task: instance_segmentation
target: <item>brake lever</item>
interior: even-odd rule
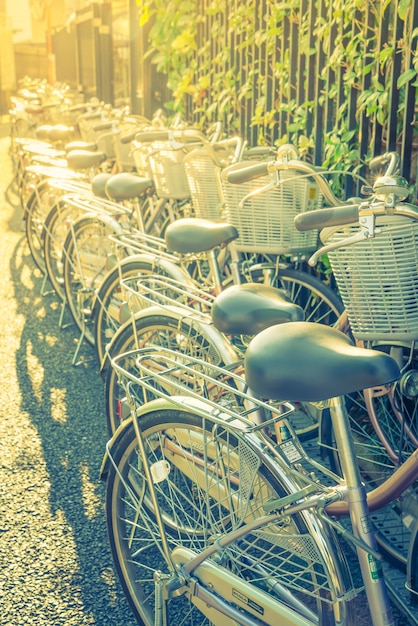
[[[309,258],[308,263],[310,266],[314,267],[317,263],[320,257],[325,254],[332,250],[344,247],[358,242],[363,241],[369,238],[370,234],[368,230],[361,230],[354,235],[343,240],[324,246],[319,249]],[[377,232],[377,230],[374,231]]]

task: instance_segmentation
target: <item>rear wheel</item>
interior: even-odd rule
[[[64,277],[63,270],[64,243],[68,234],[69,226],[67,221],[70,217],[73,220],[80,216],[81,212],[74,207],[65,203],[65,201],[59,200],[52,208],[45,221],[43,237],[43,247],[45,259],[45,265],[49,280],[57,295],[63,300],[65,299]]]
[[[169,311],[162,310],[161,313],[146,314],[126,323],[118,330],[110,347],[110,356],[120,355],[136,349],[155,347],[164,348],[197,358],[214,365],[221,366],[235,361],[235,354],[220,334],[210,331],[206,332],[203,326],[189,317],[182,317]],[[121,403],[125,396],[124,390],[114,369],[110,367],[106,370],[105,387],[105,407],[108,432],[110,436],[114,433],[123,418],[121,412]],[[126,369],[134,372],[137,366],[134,358],[128,354],[120,364]],[[140,401],[149,401],[152,397],[148,395]]]
[[[47,182],[45,181],[37,185],[29,197],[27,203],[25,213],[25,228],[28,245],[33,259],[38,268],[44,273],[46,272],[43,244],[43,235],[44,225],[48,215],[55,201],[54,195],[52,194]]]
[[[344,309],[342,302],[338,295],[328,286],[315,276],[299,270],[284,269],[279,271],[275,281],[274,286],[278,287],[285,290],[292,301],[303,309],[305,314],[305,321],[320,323],[330,326],[335,326]]]
[[[146,412],[139,420],[147,463],[152,469],[165,464],[165,479],[154,483],[156,501],[152,497],[144,473],[144,460],[139,453],[138,444],[133,423],[127,428],[113,451],[107,485],[106,513],[109,539],[115,567],[125,594],[139,623],[149,626],[154,625],[156,578],[171,577],[171,588],[175,588],[176,572],[172,563],[182,564],[193,554],[199,554],[214,541],[264,515],[264,503],[288,494],[279,476],[272,473],[248,442],[227,426],[214,428],[214,424],[195,415],[179,410]],[[257,588],[279,604],[286,603],[296,622],[302,617],[314,625],[350,624],[350,606],[336,598],[345,592],[345,565],[331,537],[319,533],[314,517],[308,513],[280,517],[218,550],[212,560],[220,577],[212,575],[210,583],[215,593],[230,595],[229,602],[243,614],[259,620],[262,606],[253,606],[231,588],[221,574],[227,571],[248,584],[247,589]],[[191,597],[192,586],[189,581],[184,584],[178,577],[179,593],[174,593],[162,607],[163,624],[202,624],[221,623],[219,614]],[[165,552],[157,522],[155,504],[157,500],[167,547]],[[267,623],[275,623],[273,608]],[[199,580],[199,570],[193,574]]]
[[[113,258],[114,244],[108,236],[120,232],[120,226],[111,218],[101,215],[80,217],[74,224],[70,225],[63,249],[63,275],[66,300],[71,314],[77,326],[90,344],[94,345],[93,314],[93,308],[97,290],[109,269],[108,264]]]
[[[166,278],[176,281],[184,287],[189,283],[193,288],[193,283],[189,276],[180,267],[168,262],[161,262],[157,256],[145,255],[141,258],[138,256],[128,257],[120,261],[105,277],[97,293],[93,315],[94,321],[95,344],[99,361],[103,363],[106,347],[111,341],[124,321],[124,308],[126,309],[127,296],[126,291],[120,281],[138,278],[138,283],[141,284],[141,277],[146,278],[147,288],[152,289],[152,276],[159,280]],[[136,299],[131,306],[138,306],[138,310],[146,307],[146,302]],[[162,287],[156,287],[158,292]]]

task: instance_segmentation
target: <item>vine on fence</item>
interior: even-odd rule
[[[278,144],[290,141],[297,145],[303,155],[312,156],[317,142],[319,109],[325,126],[322,138],[321,156],[326,166],[355,170],[369,154],[360,152],[358,132],[362,115],[369,119],[372,133],[380,127],[385,131],[390,111],[390,85],[394,63],[401,59],[402,65],[396,87],[399,91],[398,108],[398,133],[402,133],[402,116],[405,88],[418,86],[418,58],[415,44],[418,34],[411,26],[414,0],[379,0],[367,3],[362,0],[287,0],[281,3],[270,0],[138,0],[140,24],[151,23],[148,56],[165,75],[173,97],[165,106],[173,111],[187,113],[202,125],[221,119],[230,133],[242,129],[242,118],[250,111],[248,125],[255,129],[256,142]],[[381,44],[382,24],[388,24],[388,38]],[[404,26],[401,35],[394,29],[398,19]]]

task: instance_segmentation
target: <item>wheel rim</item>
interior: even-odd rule
[[[154,485],[166,532],[166,538],[170,551],[179,546],[198,552],[229,531],[260,516],[265,502],[278,496],[260,469],[258,456],[243,443],[226,431],[214,441],[212,428],[199,428],[187,423],[187,417],[185,423],[157,424],[143,432],[143,442],[150,466],[165,461],[170,465],[164,480]],[[123,462],[118,467],[111,493],[110,532],[112,547],[119,575],[132,605],[146,624],[152,624],[154,617],[153,597],[155,588],[152,576],[155,567],[169,575],[169,565],[162,555],[159,530],[156,522],[153,505],[144,482],[143,465],[133,438],[123,455]],[[295,606],[314,621],[313,611],[318,611],[317,602],[323,608],[323,599],[330,593],[330,581],[315,556],[316,548],[305,543],[311,538],[301,531],[294,519],[287,517],[278,522],[252,533],[218,552],[216,557],[219,564],[271,594],[275,595],[274,587],[264,582],[276,579],[293,593]],[[187,593],[173,607],[176,617],[168,614],[166,623],[208,624],[207,619],[181,622],[182,613],[196,610],[188,604]],[[333,609],[326,605],[326,613]]]

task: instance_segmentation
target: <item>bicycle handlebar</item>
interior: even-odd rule
[[[269,162],[262,162],[253,164],[241,169],[231,172],[227,175],[227,179],[229,183],[234,184],[241,184],[266,175],[269,173],[271,165],[275,162],[273,161]]]
[[[351,204],[342,206],[314,210],[299,214],[295,217],[294,222],[296,229],[300,232],[318,229],[331,226],[337,226],[346,224],[357,223],[359,215],[358,204]]]
[[[359,224],[360,228],[354,233],[344,239],[325,245],[317,250],[308,260],[309,265],[314,266],[322,255],[336,249],[348,246],[375,236],[381,232],[380,228],[376,227],[375,216],[395,213],[409,218],[414,221],[418,221],[418,207],[403,202],[407,197],[409,192],[407,182],[399,176],[390,176],[386,175],[377,179],[373,187],[373,195],[365,200],[357,199],[346,205],[310,211],[299,214],[294,218],[294,225],[298,231],[305,231],[334,226],[338,227],[347,224]],[[390,159],[390,167],[395,161]]]
[[[108,130],[112,129],[113,125],[113,122],[111,121],[107,121],[93,126],[93,130],[96,132],[105,131],[103,130]]]
[[[387,152],[382,155],[375,157],[370,161],[369,166],[372,172],[383,167],[387,165],[385,172],[385,175],[390,175],[397,171],[399,166],[400,159],[398,153],[394,152]]]
[[[135,135],[135,140],[141,143],[151,143],[161,141],[177,141],[185,143],[198,141],[202,143],[208,141],[207,137],[199,131],[192,129],[187,129],[178,131],[168,130],[147,131],[140,132]]]

